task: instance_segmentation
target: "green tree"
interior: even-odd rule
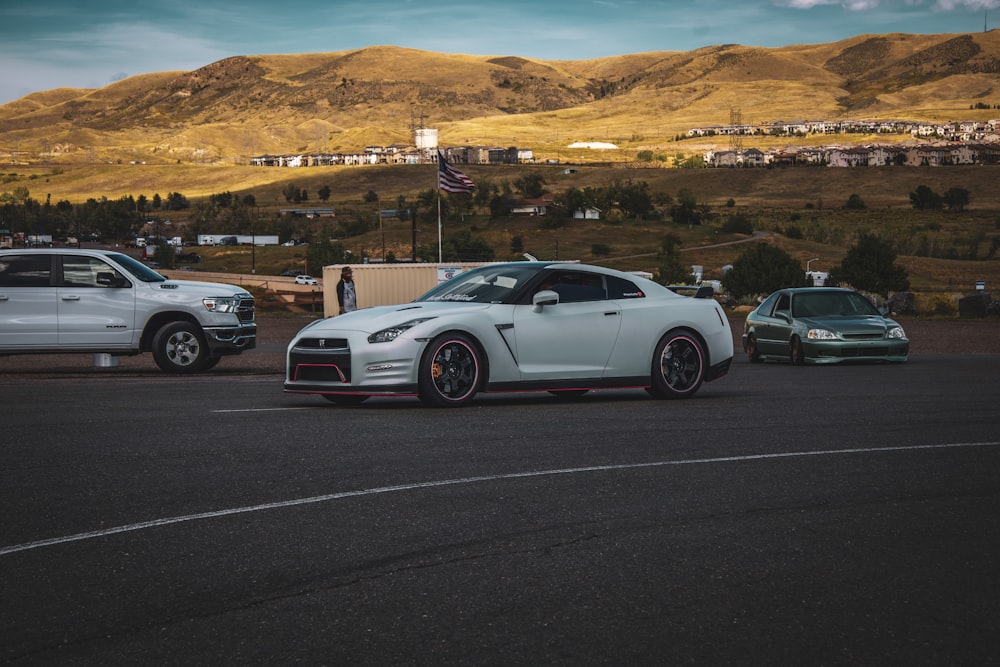
[[[903,268],[895,264],[896,253],[889,243],[872,234],[862,234],[856,245],[850,248],[841,264],[831,269],[827,284],[849,285],[856,289],[884,295],[894,292],[909,290],[908,272]]]
[[[763,294],[768,294],[781,288],[807,286],[807,280],[801,264],[782,249],[767,243],[754,243],[751,248],[743,252],[738,259],[734,261],[732,269],[725,274],[722,281],[724,288],[735,298]]]
[[[492,261],[496,255],[493,248],[485,239],[473,234],[469,229],[464,229],[455,232],[442,239],[442,260],[447,261]]]
[[[521,193],[525,198],[539,198],[546,193],[545,186],[545,179],[541,174],[533,173],[529,173],[521,177],[514,180],[513,184],[517,191]]]
[[[846,202],[845,207],[850,210],[862,210],[866,208],[866,205],[863,199],[857,194],[851,194]]]
[[[696,197],[693,192],[687,189],[681,189],[679,193],[675,204],[671,207],[670,212],[673,221],[678,224],[689,225],[700,225],[705,212],[704,207],[698,204]]]
[[[662,285],[682,284],[688,282],[691,274],[690,267],[683,264],[680,253],[681,239],[673,234],[667,234],[661,243],[661,250],[657,258],[657,273],[655,279]]]
[[[722,231],[729,233],[733,233],[752,234],[754,230],[753,223],[750,218],[746,213],[740,212],[728,216],[722,226]]]
[[[964,211],[965,207],[969,204],[970,198],[970,194],[967,189],[959,187],[953,187],[944,193],[943,199],[944,203],[950,211],[955,211],[959,212]]]
[[[924,185],[919,185],[915,191],[910,193],[909,198],[913,208],[919,210],[940,210],[943,206],[944,201],[942,196],[936,193],[928,186]]]
[[[282,189],[282,194],[288,203],[301,200],[301,192],[297,185],[293,183],[287,183]]]
[[[317,192],[319,199],[324,202],[328,201],[332,193],[330,186],[326,185],[322,185]]]

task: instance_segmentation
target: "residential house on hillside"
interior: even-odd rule
[[[510,207],[510,216],[527,216],[531,217],[538,216],[543,216],[547,214],[548,208],[553,202],[553,197],[550,195],[545,195],[540,198],[516,200]]]

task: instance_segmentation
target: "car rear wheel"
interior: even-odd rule
[[[757,345],[755,337],[752,333],[747,336],[746,342],[745,351],[748,358],[751,363],[757,363],[761,361],[760,351]]]
[[[697,337],[689,330],[679,329],[667,333],[658,343],[652,360],[651,385],[649,393],[659,398],[686,398],[694,395],[702,384],[706,368],[705,353]]]
[[[804,349],[800,339],[798,336],[792,336],[790,343],[790,360],[793,365],[802,365],[804,362]]]
[[[418,390],[421,401],[439,407],[458,407],[469,403],[474,397],[479,387],[482,371],[482,363],[476,346],[468,336],[456,333],[442,335],[433,340],[427,348],[420,362],[418,382]]]
[[[208,361],[208,349],[204,342],[200,328],[193,323],[181,321],[169,323],[158,330],[153,339],[152,352],[156,363],[160,369],[167,373],[184,374],[196,373],[204,370]]]

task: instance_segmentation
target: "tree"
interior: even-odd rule
[[[967,189],[959,187],[953,187],[944,193],[943,199],[944,203],[950,211],[955,211],[959,212],[964,211],[965,207],[969,204],[970,194]]]
[[[442,260],[447,261],[492,261],[495,256],[494,248],[481,237],[472,234],[470,230],[464,229],[450,234],[442,240]]]
[[[943,206],[943,197],[935,192],[928,186],[924,185],[919,185],[915,191],[910,193],[909,198],[914,209],[921,210],[940,210]]]
[[[660,284],[667,285],[685,283],[690,279],[691,274],[690,267],[686,267],[682,262],[680,254],[680,248],[681,242],[680,238],[673,234],[667,234],[661,243],[661,251],[658,255],[658,266],[656,279]]]
[[[541,198],[546,192],[545,187],[545,179],[541,174],[533,173],[528,173],[513,182],[514,187],[526,198]]]
[[[330,197],[332,192],[330,186],[326,185],[322,185],[317,192],[319,199],[324,202],[328,201],[329,197]]]
[[[846,202],[845,207],[850,210],[862,210],[866,208],[866,205],[863,199],[857,194],[851,194]]]
[[[783,250],[767,243],[755,243],[751,248],[743,252],[733,264],[733,268],[724,275],[722,282],[727,291],[735,298],[761,294],[768,294],[782,288],[807,286],[807,279],[800,263]]]
[[[694,194],[689,189],[681,189],[678,195],[676,202],[670,209],[671,216],[674,222],[678,224],[693,225],[700,225],[704,214],[704,207],[699,205]]]
[[[905,291],[909,289],[908,275],[905,269],[895,264],[896,253],[889,243],[872,234],[862,234],[856,245],[850,248],[841,264],[831,269],[827,284],[849,285],[856,289],[886,295],[892,292]]]
[[[624,216],[641,219],[649,215],[653,209],[652,198],[648,192],[649,188],[648,183],[644,181],[635,181],[628,179],[624,181],[616,180],[610,187],[609,197],[617,206]]]
[[[282,189],[282,194],[288,203],[301,201],[301,192],[298,186],[293,183],[287,183]]]
[[[754,230],[752,221],[746,213],[740,212],[728,216],[722,227],[722,231],[729,233],[733,233],[752,234]]]

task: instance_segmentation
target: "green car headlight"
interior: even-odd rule
[[[428,317],[415,319],[399,325],[387,328],[371,334],[368,338],[368,342],[373,343],[384,343],[393,341],[405,332],[415,326],[433,318]]]
[[[822,329],[810,329],[807,334],[807,338],[811,340],[836,340],[837,338],[836,334],[828,330]]]
[[[886,338],[891,339],[905,339],[906,337],[905,333],[902,327],[896,326],[888,330],[886,334]]]

